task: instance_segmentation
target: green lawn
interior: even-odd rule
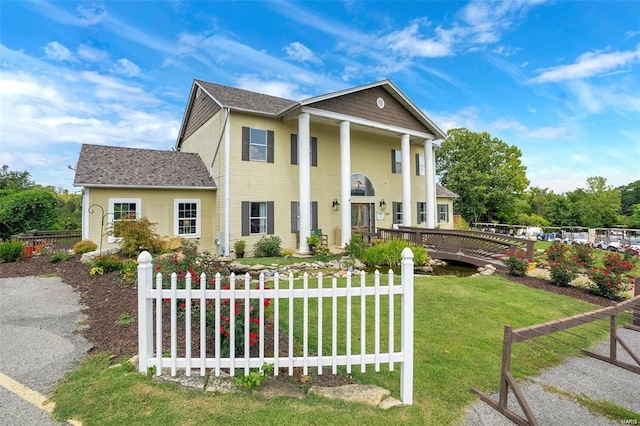
[[[279,399],[267,400],[248,395],[214,396],[179,390],[176,386],[158,384],[126,367],[107,369],[109,358],[105,355],[94,356],[62,381],[53,396],[57,419],[76,418],[86,425],[127,424],[319,424],[432,424],[437,425],[458,424],[463,420],[465,407],[478,399],[469,389],[475,386],[488,393],[498,390],[504,325],[509,324],[516,328],[592,310],[597,307],[570,298],[537,290],[511,282],[500,276],[471,278],[447,277],[416,277],[415,292],[415,343],[414,406],[384,411],[369,407],[309,397],[304,400]],[[517,377],[532,375],[547,367],[561,362],[564,356],[577,354],[577,350],[548,339],[544,345],[521,343],[514,346],[512,370]],[[359,382],[377,384],[391,390],[393,396],[399,398],[399,366],[391,373],[384,365],[379,374],[369,365],[365,374],[360,374],[358,365],[352,372]],[[606,328],[596,327],[599,333],[585,332],[586,340],[574,337],[574,345],[584,347],[605,336]],[[372,329],[372,302],[367,301],[367,329]],[[354,324],[359,324],[359,304],[353,303]],[[358,330],[354,334],[354,353],[359,353]],[[301,333],[299,326],[293,334],[299,342]],[[325,299],[325,310],[330,310],[329,299]],[[372,345],[372,338],[368,332],[368,345]],[[380,315],[384,318],[388,314],[385,308]],[[329,320],[325,319],[325,329],[330,327]],[[563,335],[565,342],[573,336]]]

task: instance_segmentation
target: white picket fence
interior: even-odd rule
[[[203,377],[210,368],[216,377],[226,368],[232,377],[237,369],[244,369],[245,376],[253,368],[260,368],[265,363],[274,364],[274,374],[278,374],[280,368],[288,368],[288,374],[292,376],[294,367],[302,367],[305,376],[310,368],[317,368],[317,374],[322,374],[323,367],[331,367],[333,375],[337,373],[337,366],[344,365],[350,374],[352,366],[360,365],[361,372],[365,372],[366,364],[373,364],[376,372],[380,371],[380,365],[388,363],[388,370],[393,370],[395,362],[400,364],[400,397],[404,404],[411,405],[413,393],[414,287],[414,270],[413,253],[406,247],[402,253],[400,282],[397,286],[392,270],[387,275],[387,285],[382,284],[380,272],[374,272],[374,286],[366,286],[364,272],[354,276],[346,274],[346,286],[338,286],[338,278],[330,277],[331,286],[323,286],[329,279],[318,274],[316,287],[309,288],[309,278],[305,272],[301,288],[294,288],[294,276],[280,277],[276,272],[272,281],[266,282],[264,275],[260,275],[258,288],[250,289],[250,274],[238,277],[231,273],[228,281],[229,289],[222,289],[222,277],[217,273],[212,289],[206,289],[207,278],[204,273],[200,278],[200,289],[192,288],[192,276],[186,274],[184,289],[178,289],[178,277],[172,273],[170,289],[162,289],[162,274],[154,275],[151,255],[145,251],[138,256],[138,309],[139,371],[146,374],[149,367],[156,366],[156,375],[161,375],[164,368],[170,368],[171,375],[176,375],[178,368],[184,369],[188,377],[195,368]],[[235,357],[235,327],[230,327],[230,357],[221,357],[220,339],[217,333],[214,345],[207,358],[206,335],[206,309],[215,309],[215,330],[220,330],[221,307],[225,302],[234,307],[236,301],[242,302],[244,309],[244,348],[250,348],[250,300],[259,300],[258,356],[251,357],[248,349],[239,357]],[[302,299],[303,319],[302,356],[294,356],[294,299]],[[352,345],[352,303],[353,299],[360,300],[360,348],[354,355]],[[341,297],[346,299],[345,325],[346,337],[344,353],[338,353],[338,321],[338,301]],[[315,299],[318,316],[311,322],[317,325],[317,354],[309,354],[309,301]],[[199,308],[200,354],[192,354],[192,314],[193,300]],[[386,313],[388,318],[387,351],[381,352],[381,296],[386,296],[388,303]],[[280,316],[288,313],[288,355],[279,354]],[[170,348],[163,348],[163,301],[170,303]],[[366,307],[374,299],[373,329],[374,351],[367,354],[366,344],[371,325],[367,323]],[[323,335],[323,303],[331,303],[331,336]],[[398,349],[394,340],[398,321],[394,320],[394,302],[398,294],[400,298],[400,341]],[[273,306],[273,330],[265,330],[265,302],[269,298]],[[178,321],[184,321],[184,356],[177,356]],[[274,353],[264,354],[265,332],[273,333]],[[323,353],[324,338],[331,338],[331,351],[327,354]],[[184,304],[184,319],[178,317],[178,301]],[[244,281],[244,289],[235,289],[236,278]],[[281,312],[280,300],[288,301],[287,312]]]

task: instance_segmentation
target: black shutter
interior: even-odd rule
[[[241,209],[242,231],[242,236],[246,236],[250,235],[250,202],[246,201],[244,201],[243,200]]]
[[[419,202],[417,202],[417,224],[423,223],[421,221],[421,203]]]
[[[418,153],[415,154],[416,170],[416,175],[419,176],[420,174],[420,154]]]
[[[267,201],[267,234],[274,234],[274,203],[273,201],[269,201],[268,203]]]
[[[398,173],[396,172],[395,163],[395,151],[393,148],[391,151],[391,169],[392,173]]]
[[[397,202],[392,202],[393,222],[395,224],[400,223],[398,222],[397,207]]]
[[[298,147],[297,134],[291,134],[291,164],[293,165],[297,165],[298,163]]]
[[[312,136],[311,141],[311,166],[316,166],[318,165],[317,156],[317,138]]]
[[[249,161],[250,159],[250,128],[248,127],[242,127],[242,160],[245,161]]]
[[[274,131],[269,130],[268,132],[267,130],[267,162],[270,163],[274,163]]]
[[[311,204],[311,229],[314,230],[318,229],[318,205],[317,201],[312,201]]]
[[[291,204],[291,232],[294,233],[299,231],[298,226],[299,204],[297,201],[292,201]]]

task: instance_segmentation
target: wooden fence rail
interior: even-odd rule
[[[32,230],[26,233],[11,236],[11,241],[19,241],[25,243],[25,253],[26,257],[30,257],[43,251],[50,253],[65,251],[72,249],[75,243],[81,240],[81,230],[65,230],[43,231]]]
[[[337,366],[344,365],[349,373],[353,366],[360,366],[361,372],[365,372],[366,366],[373,364],[376,373],[384,363],[393,371],[395,362],[400,364],[400,397],[405,404],[412,405],[413,391],[413,310],[414,264],[412,251],[406,247],[402,253],[400,285],[395,284],[396,278],[390,270],[385,285],[381,281],[382,277],[376,270],[373,286],[367,286],[364,272],[358,276],[346,275],[346,285],[338,286],[338,278],[326,279],[319,273],[316,286],[309,286],[309,278],[305,272],[301,288],[295,288],[293,276],[280,277],[277,273],[266,289],[265,275],[260,275],[258,287],[252,290],[250,274],[238,277],[231,273],[226,287],[219,273],[210,283],[205,275],[193,277],[188,273],[184,280],[184,288],[178,289],[178,278],[175,273],[171,275],[170,288],[163,288],[163,274],[154,274],[151,255],[144,251],[138,258],[138,306],[139,370],[145,374],[150,366],[155,366],[157,375],[161,375],[164,367],[170,367],[173,376],[178,368],[184,368],[188,377],[193,369],[198,369],[202,377],[209,368],[218,377],[225,368],[234,377],[236,369],[243,369],[246,376],[252,368],[261,368],[265,363],[274,364],[274,373],[278,374],[280,368],[288,368],[288,374],[292,376],[294,367],[301,367],[305,376],[311,368],[317,368],[317,374],[322,374],[323,367],[331,367],[333,375],[337,373]],[[235,306],[237,301],[243,311],[238,318],[231,314],[228,329],[229,355],[222,356],[222,320],[223,306]],[[302,356],[294,355],[294,309],[300,309],[300,301],[302,305]],[[287,316],[288,353],[284,355],[280,352],[280,316]],[[184,325],[184,356],[178,356],[178,305],[183,307],[181,319]],[[194,311],[199,334],[199,354],[192,353],[192,333]],[[273,330],[265,329],[265,303],[273,305]],[[394,313],[396,298],[400,297],[400,343],[396,343],[397,321]],[[163,303],[170,304],[170,330],[163,330]],[[387,302],[388,327],[385,331],[380,324],[382,303]],[[265,353],[265,335],[273,332],[273,353]],[[311,353],[310,333],[315,325],[317,337],[316,355]],[[338,349],[338,327],[346,331],[343,352]],[[243,330],[244,341],[239,349],[235,347],[237,327]],[[352,348],[352,333],[354,328],[359,331],[359,348]],[[212,313],[215,320],[214,330],[207,330],[207,315]],[[251,336],[250,325],[257,322],[260,326],[257,335]],[[170,334],[170,348],[162,346],[166,331]],[[215,336],[212,348],[207,348],[207,334]],[[318,313],[317,317],[311,316],[309,307],[311,300]],[[367,315],[367,308],[373,301],[374,315]],[[360,303],[360,313],[352,311],[352,304]],[[331,305],[331,314],[325,319],[323,303],[326,309]],[[248,350],[257,341],[258,355]],[[373,339],[373,352],[367,346],[367,339]],[[346,307],[338,319],[338,305]],[[331,327],[331,333],[326,332],[322,322]],[[255,320],[255,308],[259,309],[259,321]],[[242,288],[236,288],[236,279],[243,283]],[[387,342],[381,342],[384,330]],[[192,288],[192,284],[199,282],[199,288]],[[288,307],[282,310],[282,300]],[[322,349],[331,347],[328,354]],[[332,281],[330,286],[325,285],[325,281]],[[373,328],[366,320],[373,321]]]

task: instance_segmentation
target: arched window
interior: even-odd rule
[[[375,190],[371,181],[363,174],[357,173],[351,175],[351,196],[375,196]]]

